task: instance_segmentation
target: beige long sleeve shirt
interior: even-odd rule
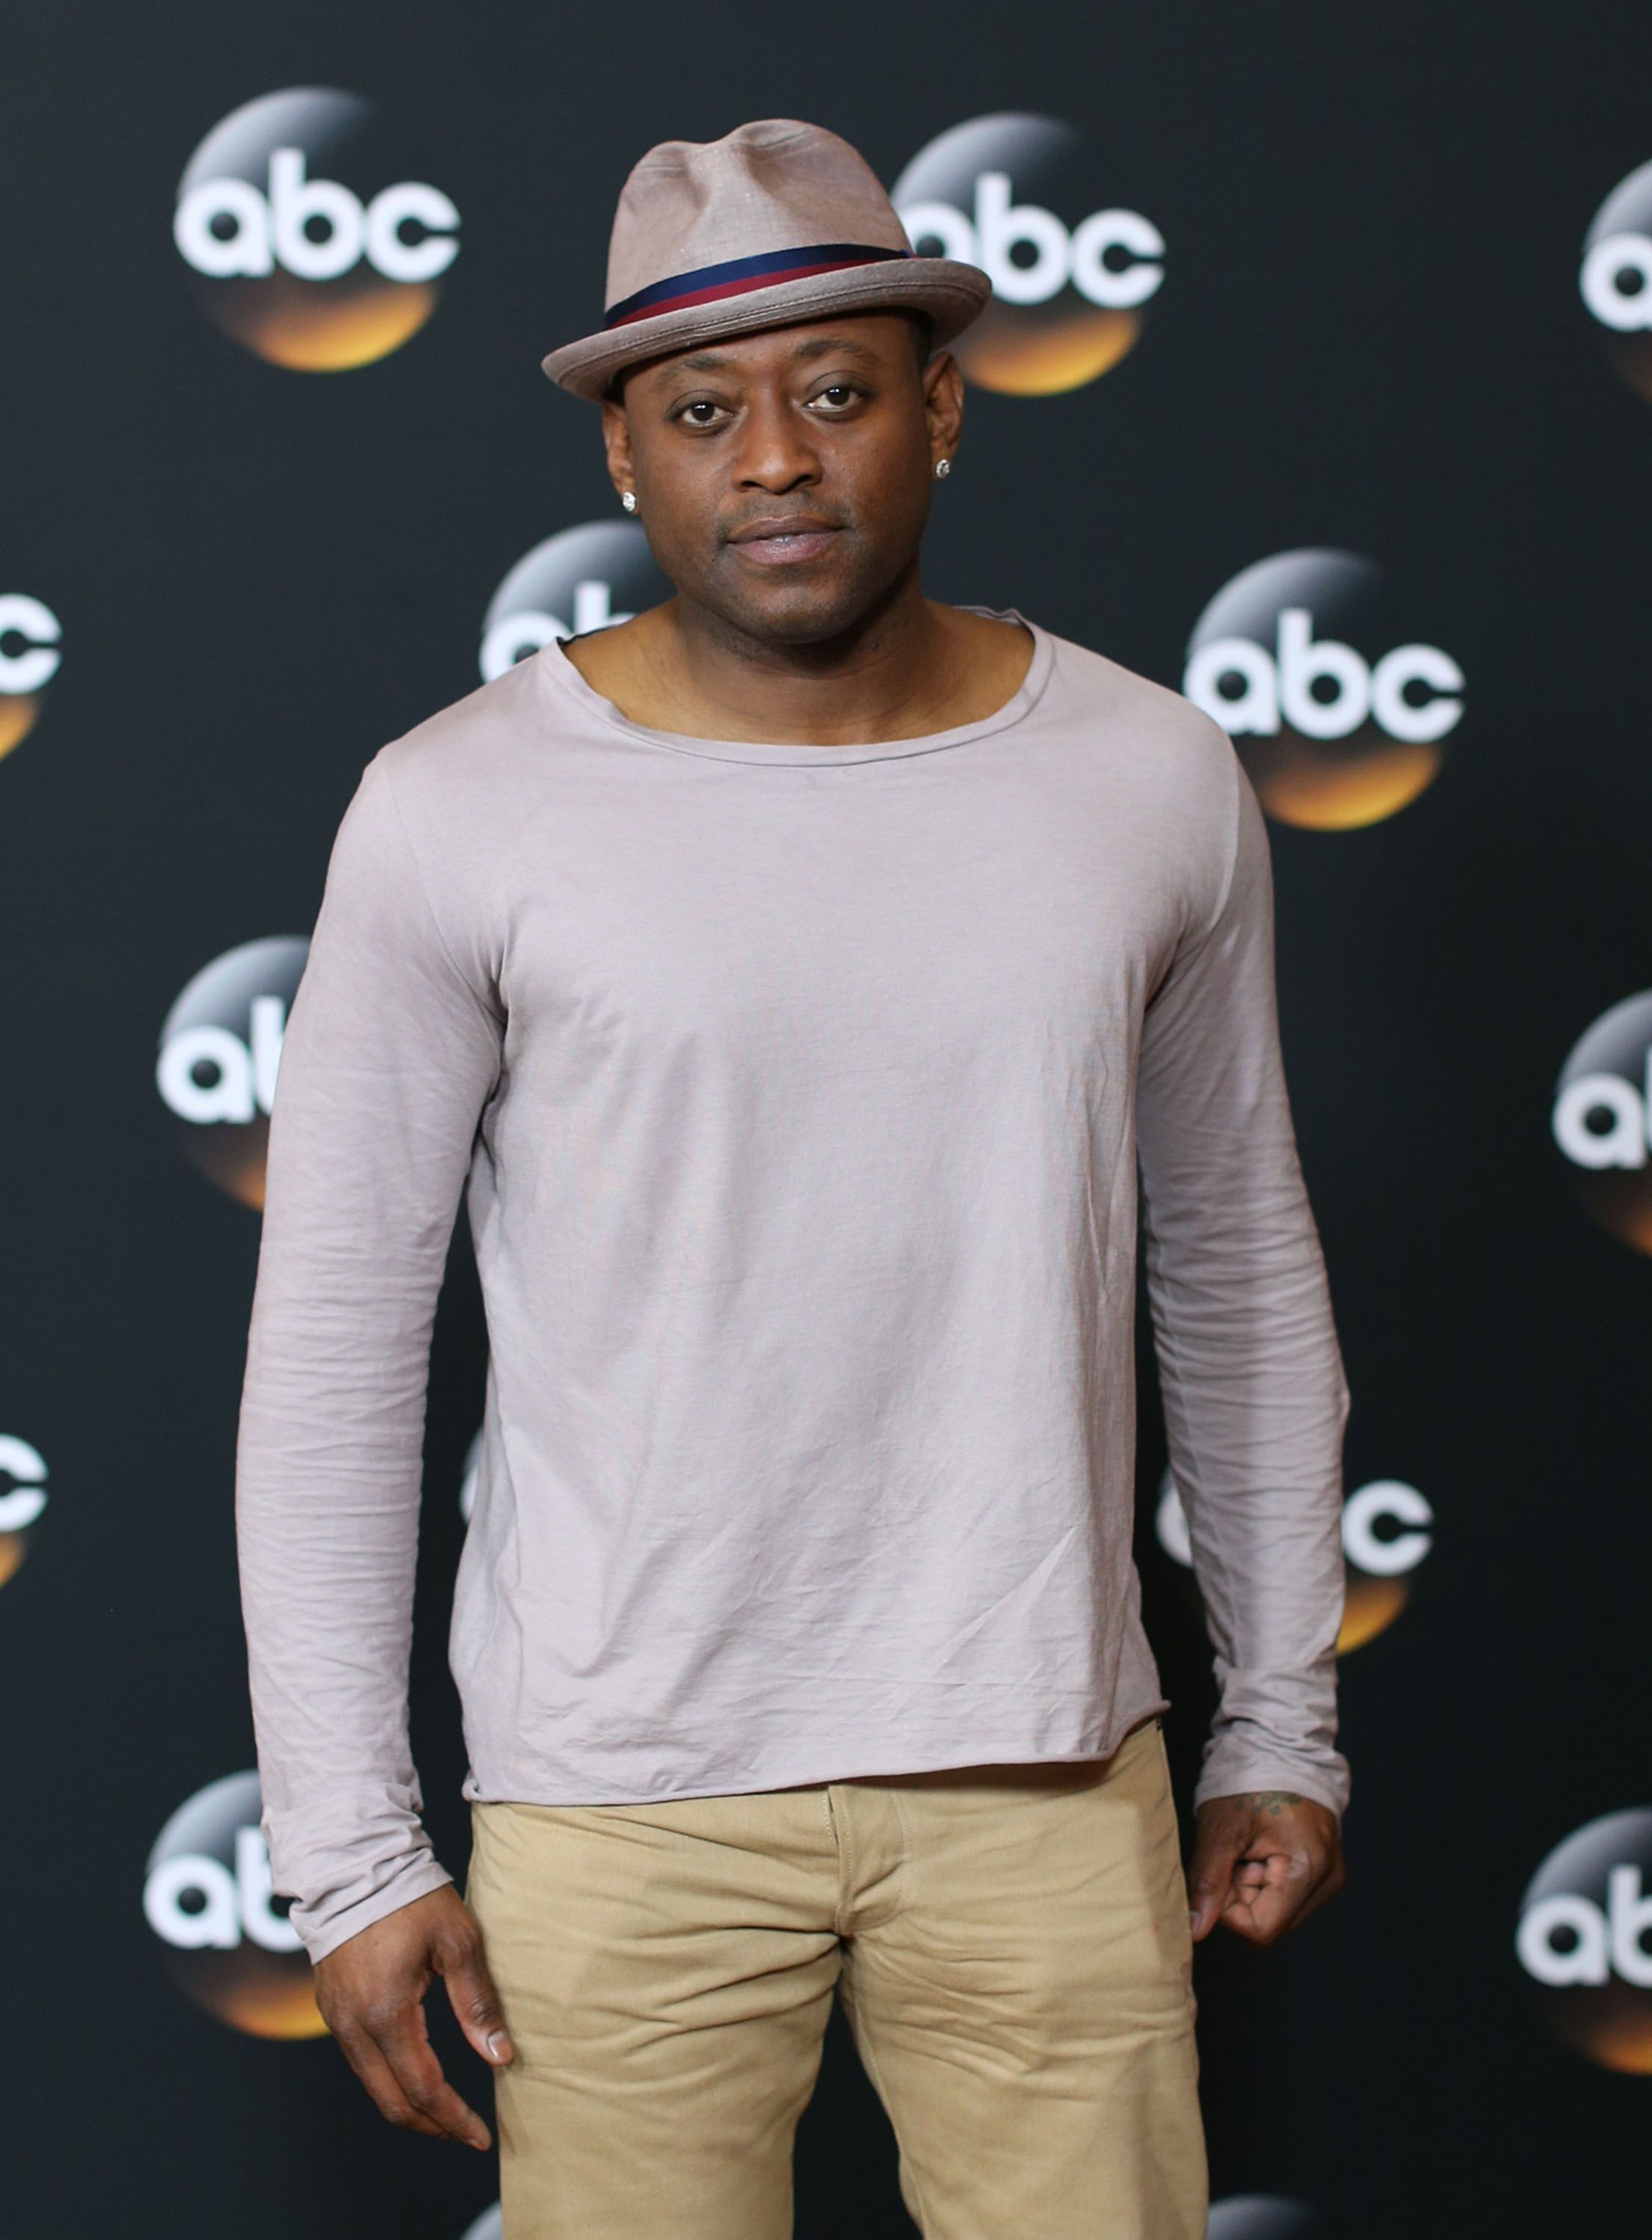
[[[1131,1550],[1138,1190],[1170,1442],[1214,1643],[1222,1699],[1197,1794],[1286,1787],[1342,1809],[1348,1776],[1334,1743],[1343,1381],[1318,1239],[1300,1176],[1277,1044],[1267,835],[1227,737],[1182,697],[1036,626],[1026,682],[995,716],[918,739],[829,748],[703,740],[642,728],[596,693],[555,643],[375,754],[340,825],[280,1064],[238,1441],[237,1511],[258,1756],[276,1885],[314,1956],[445,1879],[421,1826],[406,1691],[430,1334],[450,1231],[465,1197],[487,1316],[490,1357],[476,1503],[456,1583],[451,1642],[475,1797],[558,1803],[657,1799],[987,1761],[1099,1757],[1165,1703],[1141,1624]]]

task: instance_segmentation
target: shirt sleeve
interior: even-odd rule
[[[313,1958],[450,1878],[431,1854],[408,1735],[408,1677],[430,1341],[445,1260],[482,1112],[499,1074],[503,1025],[493,993],[462,974],[443,942],[381,752],[367,767],[335,837],[307,963],[290,1012],[270,1121],[266,1198],[239,1418],[236,1516],[259,1772],[275,1890],[295,1899],[290,1919]]]
[[[1342,1813],[1349,1791],[1348,1763],[1336,1750],[1336,1646],[1345,1592],[1341,1537],[1342,1443],[1349,1403],[1320,1243],[1300,1170],[1281,1058],[1274,966],[1273,894],[1267,831],[1254,791],[1229,749],[1237,829],[1229,877],[1215,917],[1180,950],[1146,1012],[1138,1087],[1138,1141],[1144,1191],[1145,1260],[1172,1468],[1182,1497],[1214,1651],[1220,1702],[1195,1800],[1267,1789],[1292,1790]]]

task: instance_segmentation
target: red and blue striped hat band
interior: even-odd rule
[[[986,272],[966,262],[917,254],[887,193],[860,154],[837,136],[800,120],[780,118],[743,123],[717,142],[663,142],[635,164],[620,195],[610,237],[603,323],[596,331],[559,346],[540,360],[545,374],[563,388],[592,402],[613,401],[615,377],[634,367],[716,338],[864,313],[913,312],[927,320],[931,348],[942,349],[986,307],[993,287]]]
[[[716,302],[795,280],[882,263],[910,259],[912,251],[862,243],[836,242],[740,257],[693,270],[639,290],[613,305],[604,315],[603,330],[612,330],[640,319]]]

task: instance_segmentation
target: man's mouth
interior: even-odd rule
[[[796,564],[813,560],[828,551],[839,531],[837,526],[817,517],[796,515],[758,518],[742,526],[729,539],[743,558],[761,565]]]

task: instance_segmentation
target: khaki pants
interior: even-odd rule
[[[835,1991],[899,2143],[902,2196],[926,2240],[1203,2240],[1208,2218],[1186,1895],[1162,1734],[1151,1722],[1102,1763],[989,1766],[634,1806],[476,1805],[470,1890],[517,2057],[496,2079],[506,2240],[787,2240],[793,2229],[791,2157],[795,2127],[813,2089]]]

